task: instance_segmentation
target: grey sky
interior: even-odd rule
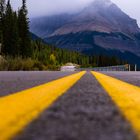
[[[32,17],[44,15],[56,14],[64,12],[69,12],[78,10],[84,7],[94,0],[27,0],[27,4],[29,12],[29,16]],[[139,25],[140,27],[140,0],[112,0],[112,2],[116,3],[120,8],[130,16],[133,18],[137,19]],[[11,0],[13,7],[16,8],[20,6],[21,0]]]

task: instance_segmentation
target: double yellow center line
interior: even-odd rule
[[[0,140],[8,140],[12,138],[26,126],[40,115],[40,113],[46,109],[57,99],[61,96],[79,80],[85,73],[86,72],[81,72],[56,80],[43,85],[39,86],[13,94],[12,95],[1,98],[0,99]],[[140,139],[140,88],[113,78],[100,73],[94,72],[92,72],[92,73],[108,93],[119,108],[121,112],[124,116],[131,124],[138,136],[138,139]]]
[[[85,73],[86,72],[81,72],[50,82],[46,84],[29,89],[6,97],[0,98],[0,140],[8,140],[12,138],[19,132],[28,124],[39,116],[41,112],[50,106],[56,99],[62,95],[80,79]]]

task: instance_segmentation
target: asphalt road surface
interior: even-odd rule
[[[140,72],[102,72],[105,74],[109,76],[112,76],[113,77],[121,80],[129,83],[137,86],[140,86]]]
[[[42,72],[37,71],[35,72],[26,72],[20,71],[22,72],[0,72],[0,97],[8,95],[16,92],[30,88],[38,85],[46,83],[51,81],[74,73],[75,72],[44,72],[46,71]]]
[[[118,108],[107,93],[93,76],[90,72],[87,72],[79,81],[62,96],[55,102],[36,119],[14,138],[14,140],[137,140],[136,135],[132,128],[131,124],[128,122],[126,120],[120,112]],[[26,89],[63,77],[74,73],[72,72],[0,72],[0,96],[2,97],[21,90]],[[135,85],[140,86],[140,72],[106,72],[105,74],[112,76]]]
[[[135,133],[131,129],[130,125],[123,117],[120,113],[118,109],[112,101],[108,95],[103,89],[94,77],[89,73],[85,74],[76,84],[61,97],[47,110],[42,113],[41,116],[26,127],[24,131],[15,138],[15,140],[136,140]]]

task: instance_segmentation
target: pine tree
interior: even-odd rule
[[[11,42],[13,41],[11,41],[12,35],[12,15],[13,17],[12,13],[12,9],[10,4],[10,0],[8,0],[8,2],[6,6],[5,15],[3,17],[3,45],[2,52],[7,55],[9,55],[11,51],[12,46]]]
[[[19,44],[20,46],[19,42],[19,38],[18,27],[18,19],[17,14],[15,11],[13,14],[13,30],[12,35],[13,35],[12,37],[12,41],[14,49],[13,48],[14,51],[12,55],[15,57],[15,56],[19,56],[20,54],[20,48]]]
[[[4,16],[3,17],[3,44],[2,51],[5,55],[9,55],[14,57],[18,55],[18,50],[19,52],[18,45],[19,45],[18,42],[19,38],[18,37],[18,33],[17,18],[16,12],[13,12],[10,2],[10,0],[8,0]]]
[[[5,9],[5,0],[0,0],[0,30],[2,33],[2,23]]]
[[[26,0],[22,0],[22,6],[20,10],[18,12],[18,27],[19,31],[20,45],[20,54],[24,57],[30,57],[31,55],[31,42],[30,37],[29,26],[29,22],[27,16]]]
[[[4,12],[4,10],[5,0],[0,0],[0,16],[1,18]]]
[[[0,52],[1,54],[2,45],[3,31],[3,19],[5,7],[5,0],[0,0]]]

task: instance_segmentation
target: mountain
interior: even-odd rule
[[[123,12],[122,10],[109,0],[94,0],[91,4],[82,10],[77,13],[73,14],[63,14],[59,15],[36,18],[32,19],[31,24],[31,31],[39,36],[49,43],[54,44],[59,47],[78,51],[85,54],[90,55],[100,54],[115,55],[119,56],[132,62],[132,59],[134,59],[134,63],[140,63],[140,30],[135,19],[133,19]]]
[[[70,21],[70,20],[72,16],[67,14],[61,14],[63,15],[58,15],[43,17],[35,18],[31,19],[30,28],[31,32],[32,32],[38,36],[42,38],[48,37],[51,34],[56,30],[64,25],[69,21]]]
[[[140,30],[137,25],[136,20],[132,19],[127,15],[121,11],[118,7],[109,0],[95,0],[93,3],[78,14],[75,16],[67,23],[55,31],[52,35],[56,35],[67,34],[72,32],[74,33],[84,31],[96,31],[109,33],[112,32],[122,32],[125,34],[138,33]]]
[[[35,33],[30,32],[30,36],[32,40],[41,40],[41,38],[34,34]]]

